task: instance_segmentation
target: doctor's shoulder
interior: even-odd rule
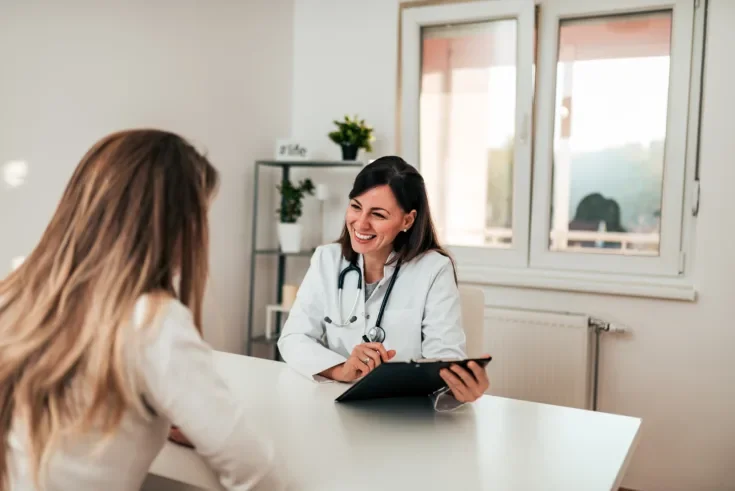
[[[329,285],[334,282],[336,288],[337,275],[342,261],[342,252],[340,244],[333,243],[319,246],[315,249],[310,261],[309,272],[307,276],[311,285],[314,286],[313,281],[319,282],[322,286]],[[308,280],[305,277],[304,281]]]
[[[448,256],[437,250],[429,250],[412,259],[409,264],[429,280],[432,281],[438,276],[443,273],[449,273],[454,276],[455,270],[455,266],[453,260]]]
[[[321,245],[317,247],[312,255],[310,262],[311,267],[319,270],[320,271],[328,270],[330,271],[338,267],[342,259],[342,252],[340,244],[336,243],[331,243],[329,244]]]
[[[330,243],[324,245],[318,246],[312,256],[312,262],[317,261],[323,261],[332,263],[340,261],[342,258],[342,249],[340,243]]]

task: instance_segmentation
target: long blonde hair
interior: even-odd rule
[[[7,488],[9,451],[7,442],[13,418],[21,415],[28,431],[29,453],[36,483],[54,445],[62,435],[95,427],[110,436],[118,427],[126,409],[141,403],[125,363],[123,348],[134,306],[141,295],[160,292],[178,299],[191,310],[200,333],[203,296],[208,272],[208,232],[207,209],[218,183],[218,174],[208,161],[180,136],[159,130],[134,130],[111,134],[94,145],[80,161],[41,240],[23,264],[0,283],[0,490]]]

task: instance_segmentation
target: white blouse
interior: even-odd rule
[[[132,410],[128,410],[117,433],[100,449],[95,448],[101,441],[101,434],[93,433],[63,443],[51,456],[44,491],[139,491],[150,466],[166,441],[170,426],[173,421],[196,447],[197,451],[217,474],[223,487],[228,490],[279,490],[285,488],[274,466],[274,450],[267,438],[250,425],[248,415],[215,370],[212,350],[201,338],[194,325],[190,311],[178,301],[171,300],[163,308],[160,324],[146,331],[140,349],[135,349],[132,368],[143,384],[142,395],[157,416],[145,417]],[[10,491],[36,491],[29,470],[29,462],[22,422],[15,420],[8,440],[9,448]],[[133,326],[139,326],[147,303],[144,297],[137,305]]]

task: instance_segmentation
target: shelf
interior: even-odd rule
[[[330,161],[327,160],[323,161],[304,161],[292,160],[288,161],[268,160],[258,160],[255,164],[274,167],[319,167],[323,168],[330,167],[362,167],[366,164],[360,161],[344,161],[340,160]]]
[[[255,251],[255,254],[262,255],[292,256],[309,257],[313,255],[315,251],[315,249],[306,250],[294,253],[286,253],[282,252],[278,249],[259,249]]]
[[[278,338],[266,338],[264,334],[259,336],[253,337],[251,340],[252,343],[259,344],[274,346],[278,343]]]
[[[264,201],[259,196],[260,174],[281,173],[281,179],[289,179],[292,171],[311,169],[321,169],[325,172],[328,168],[337,169],[341,168],[353,172],[358,172],[369,162],[356,160],[284,160],[262,159],[255,162],[254,171],[253,214],[251,238],[250,270],[248,308],[247,331],[245,342],[245,354],[252,355],[252,345],[268,346],[272,348],[276,360],[281,359],[277,346],[277,339],[266,338],[265,334],[254,335],[255,313],[259,311],[255,305],[256,281],[262,279],[256,274],[258,257],[267,257],[276,258],[277,268],[276,274],[277,284],[275,285],[276,303],[281,302],[283,293],[282,288],[286,280],[286,270],[292,266],[289,257],[300,258],[312,258],[317,248],[307,248],[298,252],[283,252],[277,243],[270,247],[258,247],[258,221],[260,201]],[[283,319],[289,315],[288,310],[278,306],[270,305],[268,309],[266,333],[275,333],[280,330]],[[261,167],[269,167],[272,171],[266,171]],[[271,330],[272,325],[277,328]]]
[[[284,307],[281,305],[266,305],[266,318],[265,335],[267,340],[269,335],[273,334],[272,314],[276,313],[279,317],[281,313],[282,314],[287,314],[290,312],[290,308]]]

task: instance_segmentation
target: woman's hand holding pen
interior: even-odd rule
[[[391,360],[396,354],[395,350],[386,350],[382,343],[367,342],[356,346],[353,350],[350,357],[344,363],[331,368],[322,372],[322,375],[337,381],[346,382],[352,382],[367,374],[382,363]]]

